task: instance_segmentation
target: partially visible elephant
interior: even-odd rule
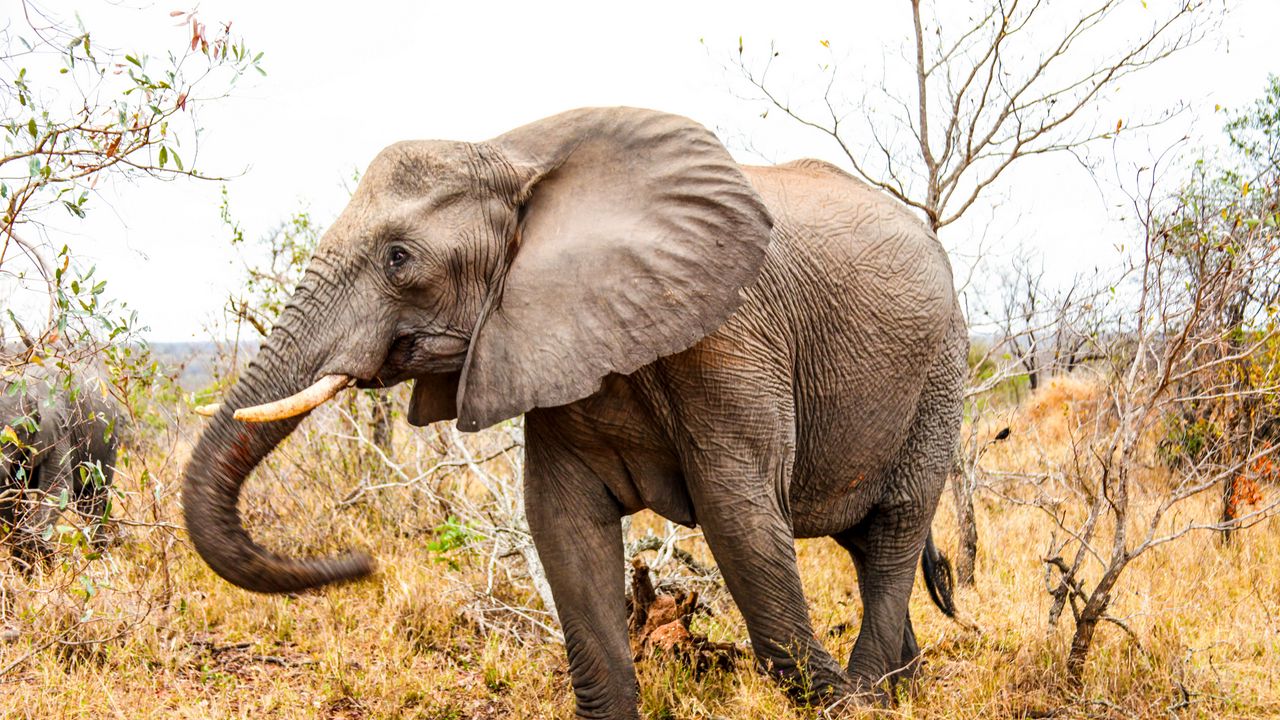
[[[645,508],[702,531],[747,626],[758,663],[804,697],[872,694],[882,679],[913,670],[920,653],[907,611],[916,566],[927,546],[926,578],[943,606],[950,603],[929,530],[957,438],[968,341],[948,259],[933,233],[899,204],[827,163],[805,160],[769,167],[740,167],[711,132],[688,119],[643,109],[574,110],[522,127],[487,142],[408,141],[391,145],[374,159],[345,210],[327,231],[283,315],[203,433],[186,468],[183,509],[192,542],[207,564],[228,581],[259,592],[291,592],[366,576],[374,566],[364,553],[304,560],[281,556],[256,544],[242,526],[236,503],[243,481],[310,410],[348,385],[379,387],[414,381],[408,417],[416,426],[456,418],[459,429],[472,431],[526,413],[526,512],[563,629],[581,717],[636,717],[636,678],[626,633],[620,517]],[[863,604],[862,625],[846,671],[814,637],[798,572],[793,538],[831,536],[853,557]]]
[[[65,506],[73,509],[86,520],[90,538],[99,546],[104,540],[103,526],[109,511],[110,487],[114,475],[119,439],[121,413],[115,403],[103,398],[100,392],[72,378],[70,382],[38,369],[29,369],[21,378],[0,383],[0,427],[13,429],[0,440],[0,537],[5,537],[14,559],[27,571],[46,560],[53,548],[45,534]]]

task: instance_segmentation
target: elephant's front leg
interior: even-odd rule
[[[555,431],[527,415],[527,461],[525,471],[525,506],[532,536],[549,582],[565,640],[579,718],[638,718],[635,670],[627,637],[624,578],[624,561],[620,521],[622,513],[617,503],[576,450],[563,444]]]

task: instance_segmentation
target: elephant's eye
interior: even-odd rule
[[[397,246],[392,246],[387,253],[387,267],[392,270],[397,269],[404,265],[409,258],[409,253],[403,247]]]

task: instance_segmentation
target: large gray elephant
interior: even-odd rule
[[[251,591],[290,592],[365,576],[374,566],[364,553],[297,560],[267,551],[247,536],[236,503],[247,474],[316,406],[346,386],[375,387],[414,381],[408,419],[416,426],[453,418],[469,432],[526,413],[526,511],[564,631],[579,716],[635,717],[637,684],[626,632],[621,516],[645,508],[702,531],[745,622],[759,663],[801,693],[825,697],[862,692],[914,662],[919,652],[908,615],[908,599],[957,438],[968,340],[947,257],[933,234],[901,206],[829,164],[806,160],[770,167],[740,167],[708,130],[687,119],[646,109],[579,109],[530,124],[486,142],[409,141],[391,145],[373,160],[348,205],[325,235],[279,322],[199,440],[185,473],[184,514],[195,549],[220,576]],[[815,639],[797,571],[794,538],[832,536],[852,554],[863,603],[861,630],[846,672]]]
[[[101,527],[107,518],[118,447],[121,414],[116,404],[72,377],[70,381],[37,368],[30,368],[20,377],[0,384],[0,427],[9,427],[14,432],[0,439],[0,537],[5,537],[13,557],[26,572],[48,558],[52,545],[45,536],[53,521],[65,506],[86,518],[88,534],[99,547],[106,539]]]

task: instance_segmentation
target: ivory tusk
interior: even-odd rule
[[[193,406],[193,412],[204,417],[211,417],[215,415],[221,407],[221,403],[211,403],[209,404]]]
[[[351,382],[351,378],[346,374],[326,375],[309,387],[289,397],[261,405],[237,409],[234,414],[234,419],[246,422],[265,422],[290,418],[312,410],[330,399]]]

